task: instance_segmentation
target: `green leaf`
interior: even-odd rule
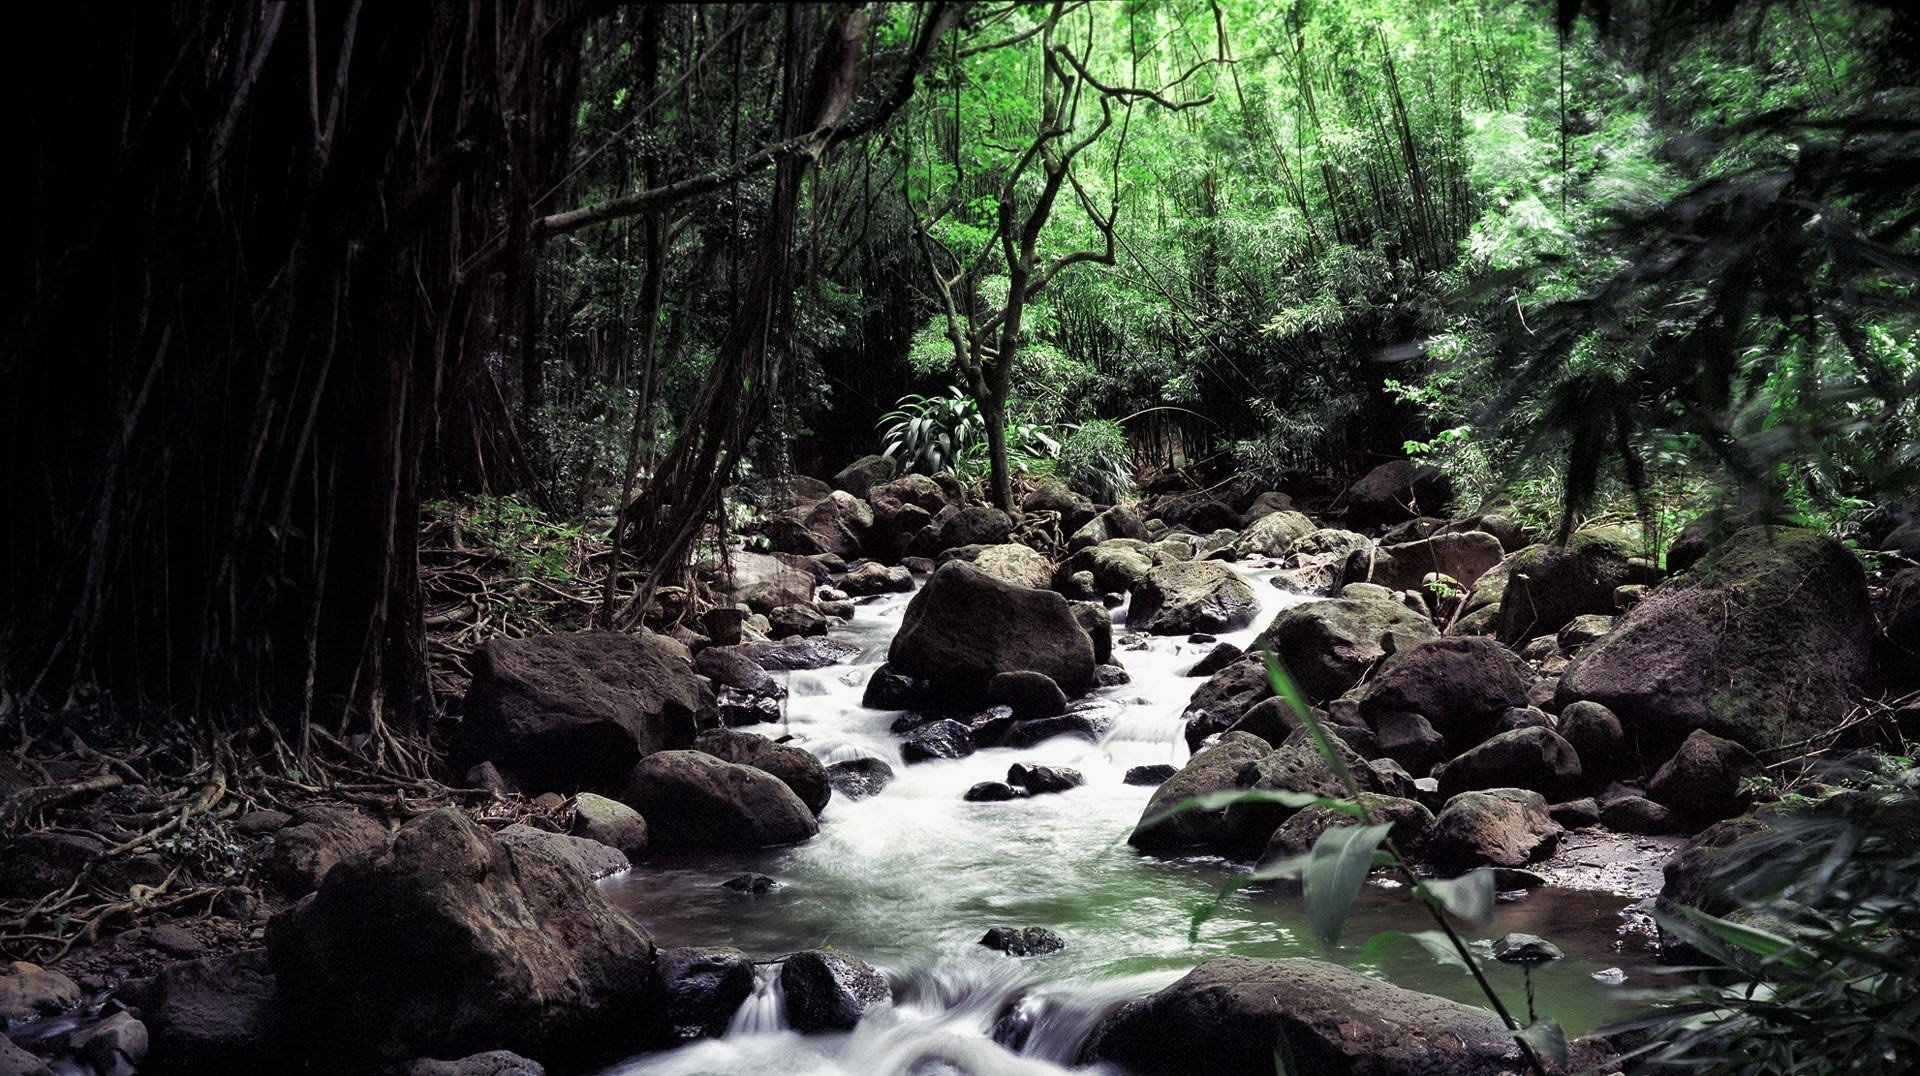
[[[1511,1033],[1515,1038],[1525,1043],[1555,1066],[1565,1067],[1569,1062],[1566,1034],[1558,1021],[1551,1018],[1542,1017]]]
[[[1270,683],[1276,694],[1284,699],[1307,730],[1317,749],[1351,795],[1358,797],[1359,787],[1343,756],[1334,748],[1304,694],[1275,655],[1264,650],[1261,654]],[[1357,816],[1367,818],[1363,807]]]
[[[1492,870],[1482,867],[1454,879],[1431,879],[1422,881],[1416,886],[1415,895],[1455,916],[1478,926],[1484,926],[1491,921],[1495,890]]]
[[[1440,931],[1407,932],[1390,930],[1377,933],[1369,938],[1362,952],[1362,959],[1371,958],[1376,952],[1391,943],[1402,941],[1410,941],[1420,946],[1438,963],[1466,972],[1470,970],[1467,964],[1446,934]]]
[[[1714,938],[1767,960],[1776,960],[1794,967],[1807,967],[1812,956],[1789,939],[1770,932],[1717,917],[1689,907],[1683,907],[1679,910],[1688,919]]]
[[[1371,869],[1373,853],[1391,829],[1389,822],[1371,825],[1334,827],[1322,834],[1309,854],[1306,875],[1306,904],[1310,926],[1326,945],[1336,943],[1353,901]]]
[[[1344,812],[1355,817],[1361,817],[1362,808],[1353,801],[1284,790],[1245,789],[1241,790],[1220,790],[1186,798],[1162,811],[1143,819],[1139,826],[1150,827],[1177,815],[1196,810],[1217,810],[1239,803],[1274,803],[1298,809],[1317,805]]]

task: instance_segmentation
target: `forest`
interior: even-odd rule
[[[619,3],[614,0],[78,0],[4,38],[14,227],[0,273],[0,1057],[0,1076],[324,1073],[375,1076],[1419,1076],[1909,1073],[1919,1069],[1920,519],[1920,8],[1894,0],[984,0],[845,3]]]

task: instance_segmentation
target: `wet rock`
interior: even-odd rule
[[[1480,866],[1520,867],[1551,854],[1563,830],[1550,818],[1544,798],[1534,791],[1508,788],[1464,792],[1451,797],[1437,815],[1420,852],[1441,874],[1456,875]]]
[[[1747,780],[1763,772],[1759,760],[1742,745],[1699,729],[1689,735],[1674,755],[1663,764],[1648,783],[1647,797],[1672,811],[1678,821],[1690,827],[1699,827],[1743,813],[1752,794],[1742,787]]]
[[[1157,509],[1155,515],[1168,527],[1184,527],[1196,533],[1207,533],[1220,529],[1238,529],[1244,521],[1240,514],[1229,504],[1206,493],[1196,493],[1166,502]]]
[[[1566,740],[1551,729],[1536,726],[1500,733],[1453,759],[1437,772],[1441,794],[1451,796],[1459,792],[1499,787],[1518,787],[1534,790],[1550,800],[1559,800],[1578,790],[1582,782],[1581,760]]]
[[[574,836],[585,838],[617,850],[631,860],[645,854],[648,846],[648,833],[645,820],[637,811],[615,800],[591,793],[581,793],[572,800],[573,813],[569,829]]]
[[[927,679],[957,694],[978,693],[1001,671],[1035,671],[1048,676],[1070,695],[1082,695],[1091,685],[1095,663],[1093,642],[1078,622],[1068,602],[1057,593],[1012,586],[958,561],[943,565],[909,603],[900,628],[889,647],[888,664],[897,673]]]
[[[1605,827],[1619,832],[1642,835],[1660,835],[1674,832],[1678,827],[1672,812],[1666,807],[1640,795],[1625,795],[1608,798],[1601,806],[1600,818]]]
[[[720,883],[720,887],[747,894],[757,895],[770,891],[778,886],[776,880],[766,875],[748,872],[732,877]]]
[[[811,572],[794,566],[774,555],[735,551],[729,554],[730,574],[723,576],[722,595],[727,601],[746,605],[752,612],[764,614],[776,606],[810,600],[816,580]]]
[[[1057,767],[1016,763],[1008,770],[1007,783],[1032,795],[1064,792],[1084,784],[1084,776],[1077,770],[1066,767]]]
[[[36,1056],[17,1046],[4,1035],[0,1035],[0,1076],[53,1076],[52,1070]]]
[[[1091,577],[1091,590],[1096,593],[1127,592],[1144,578],[1157,561],[1155,550],[1144,541],[1132,539],[1113,539],[1077,550],[1055,571],[1056,582],[1067,583],[1083,572]]]
[[[1064,939],[1057,933],[1047,928],[1037,927],[1018,928],[1005,926],[996,926],[988,930],[978,943],[987,948],[1016,957],[1038,956],[1060,951],[1065,947]]]
[[[492,760],[534,789],[616,788],[637,760],[655,751],[689,745],[703,715],[711,712],[711,699],[694,671],[685,646],[653,633],[631,634],[598,630],[515,639],[495,638],[474,651],[474,678],[467,694],[456,754],[473,760]]]
[[[1070,607],[1076,621],[1088,635],[1093,645],[1096,664],[1095,686],[1110,686],[1102,682],[1107,674],[1103,671],[1118,668],[1107,664],[1112,660],[1113,640],[1113,622],[1105,606],[1096,602],[1074,601]]]
[[[622,852],[592,839],[547,832],[522,824],[513,824],[494,834],[503,844],[544,856],[578,873],[588,881],[594,881],[631,869],[631,863]]]
[[[1251,523],[1232,545],[1233,550],[1239,557],[1266,556],[1277,557],[1285,554],[1295,542],[1316,530],[1316,526],[1305,514],[1288,510],[1279,510],[1262,516]]]
[[[166,966],[149,982],[132,984],[129,999],[139,1006],[150,1037],[150,1053],[145,1071],[178,1076],[197,1076],[208,1073],[268,1073],[294,1070],[284,1053],[287,1047],[275,979],[265,951],[255,949]]]
[[[1505,935],[1493,942],[1493,958],[1503,963],[1529,967],[1543,965],[1564,958],[1564,952],[1552,943],[1535,935],[1515,932]]]
[[[1068,541],[1068,550],[1076,552],[1081,549],[1115,539],[1145,540],[1148,536],[1148,531],[1139,517],[1130,507],[1116,506],[1100,513],[1086,524],[1071,534]]]
[[[1625,735],[1618,718],[1606,707],[1596,702],[1582,701],[1569,704],[1560,711],[1557,726],[1560,733],[1574,749],[1582,762],[1586,777],[1594,782],[1622,775],[1625,758]]]
[[[891,710],[909,710],[937,704],[939,693],[929,681],[900,672],[883,663],[869,678],[863,692],[862,705],[872,709]]]
[[[1411,773],[1425,774],[1446,757],[1446,739],[1421,715],[1396,711],[1379,714],[1374,719],[1376,748],[1380,754],[1399,763]]]
[[[1588,828],[1599,824],[1601,820],[1601,806],[1595,798],[1587,797],[1550,805],[1549,812],[1551,818],[1566,829],[1577,829]]]
[[[918,726],[904,738],[901,745],[903,758],[908,764],[933,760],[960,758],[972,754],[975,749],[971,731],[966,725],[951,719],[941,719]]]
[[[1345,812],[1316,805],[1300,809],[1273,831],[1260,855],[1260,862],[1269,863],[1292,856],[1306,854],[1326,831],[1335,827],[1358,824],[1359,820]],[[1415,847],[1433,821],[1434,815],[1428,808],[1414,800],[1362,792],[1360,802],[1368,808],[1375,822],[1391,823],[1390,838],[1402,850]]]
[[[1013,585],[1036,589],[1044,589],[1050,586],[1053,572],[1051,564],[1046,557],[1028,546],[1017,543],[1004,543],[983,548],[969,559],[976,568],[992,577]]]
[[[1574,618],[1561,628],[1555,638],[1558,649],[1561,653],[1571,655],[1606,636],[1611,630],[1614,616],[1602,614],[1584,614]]]
[[[414,1061],[406,1070],[407,1076],[546,1076],[546,1069],[538,1063],[509,1051],[497,1050],[477,1054],[451,1061],[424,1058]]]
[[[826,635],[828,628],[826,617],[812,603],[797,603],[776,607],[768,615],[771,637],[780,639]]]
[[[874,562],[867,562],[852,569],[840,580],[840,588],[849,595],[857,597],[896,592],[904,593],[913,590],[913,580],[910,572],[904,567],[889,566]]]
[[[1061,532],[1066,535],[1072,535],[1093,520],[1098,511],[1085,496],[1058,484],[1050,482],[1037,486],[1020,501],[1021,513],[1029,515],[1039,512],[1053,512],[1059,517]]]
[[[1123,783],[1128,785],[1157,787],[1169,780],[1178,772],[1177,768],[1169,764],[1152,764],[1130,767],[1123,776]]]
[[[1347,489],[1344,495],[1347,525],[1360,529],[1395,523],[1422,515],[1436,515],[1444,512],[1450,503],[1453,491],[1450,480],[1437,467],[1408,460],[1393,460],[1376,467]]]
[[[964,507],[943,521],[936,522],[930,552],[936,553],[957,547],[975,545],[1000,545],[1009,541],[1012,530],[1012,519],[1003,511],[995,507],[975,505]]]
[[[1042,673],[1020,670],[999,673],[989,682],[987,695],[989,702],[1009,707],[1014,717],[1021,719],[1051,717],[1065,712],[1068,700],[1065,694],[1053,680]]]
[[[705,752],[690,751],[661,751],[642,760],[634,769],[620,800],[640,812],[647,822],[653,851],[735,851],[797,843],[817,834],[815,815],[784,781],[758,768],[726,762]]]
[[[1564,549],[1535,545],[1514,555],[1508,567],[1508,579],[1500,605],[1497,636],[1510,645],[1557,632],[1581,614],[1611,614],[1615,589],[1624,584],[1652,582],[1647,573],[1633,562],[1634,545],[1630,536],[1615,528],[1596,528],[1575,533]]]
[[[289,896],[300,896],[312,891],[336,865],[353,859],[377,854],[385,849],[389,834],[385,826],[356,811],[333,807],[315,806],[301,809],[290,824],[274,833],[267,866],[269,879]]]
[[[699,651],[693,661],[695,671],[709,678],[715,685],[729,687],[757,696],[785,697],[786,688],[756,661],[747,648],[734,646],[712,646]]]
[[[1582,699],[1603,703],[1620,718],[1630,741],[1668,751],[1695,729],[1703,729],[1759,751],[1836,725],[1873,686],[1876,631],[1862,570],[1851,552],[1829,537],[1804,530],[1748,528],[1731,537],[1718,553],[1665,584],[1616,622],[1612,633],[1576,658],[1559,684],[1557,697],[1563,706]]]
[[[146,1026],[130,1012],[120,1011],[92,1025],[76,1030],[68,1040],[68,1048],[93,1070],[94,1076],[135,1076],[150,1048],[150,1037]],[[0,1073],[7,1070],[0,1063]]]
[[[0,1026],[10,1026],[66,1011],[78,1005],[81,997],[80,988],[66,974],[24,961],[16,961],[9,964],[0,976]]]
[[[775,742],[765,737],[728,729],[712,729],[701,733],[694,742],[694,749],[731,763],[748,766],[767,772],[782,781],[817,816],[829,801],[832,789],[823,765],[817,756],[802,748]]]
[[[893,781],[895,774],[891,766],[882,759],[871,757],[862,757],[831,764],[826,767],[827,778],[835,791],[850,800],[859,800],[876,794]]]
[[[1214,561],[1163,564],[1150,570],[1132,589],[1127,624],[1130,629],[1165,635],[1183,635],[1195,632],[1219,632],[1239,629],[1251,623],[1258,606],[1254,591],[1244,578],[1225,564]]]
[[[868,1013],[891,1005],[891,989],[885,976],[864,962],[842,953],[811,949],[791,956],[780,971],[780,982],[785,994],[789,1024],[801,1033],[850,1030]]]
[[[1351,552],[1341,572],[1342,582],[1367,581],[1394,591],[1419,590],[1430,576],[1439,575],[1453,579],[1463,597],[1470,586],[1502,560],[1505,554],[1498,539],[1491,535],[1479,532],[1437,534],[1425,539]]]
[[[1243,768],[1236,776],[1236,787],[1264,791],[1283,791],[1338,798],[1348,796],[1348,787],[1331,766],[1313,738],[1306,731],[1293,732],[1272,751]],[[1275,830],[1298,809],[1280,803],[1240,803],[1227,807],[1224,817],[1227,832],[1225,841],[1214,846],[1215,851],[1245,858],[1259,853]],[[1341,757],[1363,792],[1384,793],[1389,791],[1374,771],[1337,737],[1328,740]]]
[[[998,746],[1017,748],[1030,747],[1058,736],[1072,736],[1097,743],[1110,726],[1110,719],[1087,713],[1067,713],[1053,717],[1014,721],[999,739]]]
[[[974,784],[963,795],[963,799],[968,802],[1002,802],[1021,798],[1021,791],[1004,782],[988,781]]]
[[[665,994],[666,1018],[671,1035],[682,1041],[704,1038],[718,1038],[724,1033],[736,1011],[754,991],[754,974],[751,959],[738,948],[667,948],[659,951],[657,963]]]
[[[869,455],[858,458],[832,477],[832,488],[863,498],[874,488],[881,487],[893,479],[897,471],[896,461],[889,457],[881,455]]]
[[[1169,1076],[1269,1076],[1274,1072],[1275,1042],[1283,1040],[1297,1070],[1317,1076],[1380,1076],[1418,1073],[1451,1076],[1494,1076],[1519,1069],[1519,1050],[1499,1019],[1486,1009],[1396,987],[1356,971],[1313,960],[1222,957],[1205,962],[1182,979],[1148,998],[1122,1005],[1098,1024],[1080,1052],[1082,1063],[1105,1061],[1133,1072]]]
[[[765,642],[753,644],[746,651],[763,669],[777,671],[812,670],[853,661],[862,655],[860,647],[847,641],[816,636],[811,638],[792,638],[777,643]]]
[[[1264,664],[1255,658],[1246,658],[1228,666],[1212,676],[1194,691],[1184,712],[1187,723],[1186,738],[1190,749],[1195,749],[1208,737],[1224,731],[1254,705],[1274,695]]]
[[[1247,733],[1228,733],[1216,744],[1197,753],[1179,771],[1156,790],[1128,839],[1130,844],[1144,852],[1163,853],[1218,847],[1226,841],[1229,832],[1223,810],[1194,810],[1149,822],[1179,802],[1205,793],[1236,788],[1241,769],[1273,752],[1270,743]]]
[[[391,1060],[504,1048],[538,1058],[584,1058],[633,1050],[652,1036],[638,1013],[658,1013],[660,1001],[653,944],[645,931],[580,875],[555,860],[494,839],[452,808],[422,814],[400,828],[387,853],[377,859],[347,862],[330,873],[315,894],[269,921],[267,935],[272,965],[282,998],[304,1037],[354,1057]]]
[[[1534,677],[1521,659],[1494,640],[1477,637],[1444,637],[1414,645],[1387,658],[1370,681],[1358,690],[1361,714],[1372,724],[1388,712],[1421,714],[1456,749],[1464,749],[1485,739],[1507,708],[1527,705],[1527,689]]]
[[[1281,611],[1251,646],[1253,650],[1272,652],[1311,699],[1317,701],[1337,697],[1354,687],[1373,666],[1388,655],[1440,636],[1432,621],[1396,602],[1344,598],[1309,602]]]
[[[1191,677],[1210,677],[1240,659],[1244,653],[1241,648],[1231,643],[1215,643],[1215,645],[1201,659],[1188,669],[1184,675]]]
[[[875,513],[870,504],[862,497],[843,490],[836,490],[818,503],[804,516],[805,528],[819,539],[820,553],[830,553],[844,559],[856,558],[866,552],[868,535],[875,523]]]

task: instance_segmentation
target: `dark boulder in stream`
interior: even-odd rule
[[[1358,529],[1394,523],[1414,518],[1421,514],[1434,514],[1444,511],[1450,503],[1453,491],[1450,481],[1438,467],[1404,459],[1381,463],[1347,489],[1344,495],[1347,526]]]
[[[754,992],[753,962],[742,950],[731,948],[675,948],[659,950],[658,965],[664,988],[668,1029],[674,1037],[683,1040],[721,1037],[739,1006]]]
[[[863,757],[834,763],[825,767],[827,776],[834,790],[849,800],[859,800],[878,793],[895,779],[895,772],[885,760],[875,757]]]
[[[1532,726],[1499,733],[1453,759],[1437,771],[1440,794],[1450,796],[1459,792],[1499,787],[1521,787],[1539,792],[1550,801],[1560,801],[1579,792],[1582,781],[1582,761],[1568,741],[1548,727]]]
[[[1143,1076],[1272,1076],[1277,1042],[1283,1038],[1296,1071],[1321,1076],[1402,1076],[1494,1076],[1521,1070],[1519,1046],[1492,1011],[1395,986],[1345,968],[1313,960],[1222,957],[1205,962],[1182,979],[1147,998],[1122,1005],[1098,1024],[1080,1052],[1082,1063],[1107,1062]]]
[[[342,862],[377,853],[385,848],[390,836],[385,826],[356,811],[317,805],[301,809],[288,825],[274,832],[267,866],[269,877],[287,895],[297,897],[312,891],[336,865]]]
[[[1448,799],[1429,829],[1420,854],[1443,875],[1459,874],[1481,866],[1518,867],[1551,854],[1563,831],[1553,819],[1542,795],[1529,790],[1505,788],[1460,793]]]
[[[405,1069],[406,1076],[546,1076],[546,1069],[538,1063],[509,1051],[497,1050],[473,1055],[455,1060],[419,1059]]]
[[[654,633],[595,631],[491,640],[474,651],[474,678],[468,692],[455,754],[472,762],[491,760],[531,789],[616,788],[637,760],[656,751],[690,745],[703,715],[712,711],[711,699],[682,643]]]
[[[810,950],[792,955],[783,966],[778,980],[784,992],[789,1024],[802,1033],[851,1030],[868,1012],[891,1005],[892,993],[886,976],[857,958],[833,951]]]
[[[824,766],[817,756],[802,748],[776,742],[766,737],[728,729],[712,729],[701,733],[694,742],[694,749],[731,763],[748,766],[767,772],[785,783],[816,816],[824,809],[832,794],[832,787]]]
[[[1131,629],[1162,635],[1187,635],[1197,632],[1212,633],[1240,629],[1251,623],[1259,605],[1251,585],[1229,566],[1216,560],[1166,563],[1153,568],[1132,587],[1126,625]]]
[[[951,719],[940,719],[917,726],[904,737],[902,743],[902,756],[907,763],[964,757],[973,753],[975,747],[971,731],[966,725]]]
[[[1252,650],[1272,652],[1311,699],[1320,701],[1337,697],[1354,687],[1373,666],[1389,655],[1440,636],[1430,618],[1416,613],[1398,601],[1348,598],[1338,598],[1308,602],[1280,612],[1252,645]]]
[[[1005,926],[996,926],[988,930],[978,943],[987,948],[1015,957],[1022,957],[1044,955],[1065,949],[1065,941],[1058,933],[1043,927],[1018,928]]]
[[[1021,719],[1052,717],[1065,711],[1068,700],[1061,688],[1049,677],[1037,672],[1020,670],[998,673],[989,683],[987,700],[997,705],[1005,705],[1011,709],[1014,717]]]
[[[1022,669],[1045,674],[1070,695],[1082,695],[1092,684],[1095,670],[1094,645],[1065,598],[1057,593],[1010,585],[957,560],[940,567],[909,603],[888,652],[888,666],[896,674],[926,679],[959,697],[981,697],[995,674]]]
[[[724,761],[700,751],[666,751],[647,757],[635,767],[621,800],[639,811],[647,822],[653,851],[735,851],[797,843],[813,837],[819,829],[813,813],[785,782],[761,769]]]
[[[1413,713],[1423,717],[1457,750],[1465,750],[1490,736],[1506,709],[1528,705],[1527,691],[1535,675],[1520,657],[1491,638],[1467,636],[1428,640],[1392,654],[1379,668],[1373,678],[1357,690],[1361,713],[1372,725],[1388,713]]]
[[[662,1011],[654,947],[646,931],[577,873],[554,859],[497,841],[453,809],[436,809],[414,819],[398,830],[388,851],[377,859],[344,863],[331,872],[315,893],[269,921],[268,949],[288,1023],[299,1037],[357,1065],[505,1048],[542,1060],[581,1060],[618,1055],[659,1040],[646,1015]]]
[[[1157,817],[1189,797],[1235,788],[1242,768],[1267,756],[1273,749],[1267,741],[1247,733],[1227,733],[1214,745],[1195,754],[1180,771],[1157,788],[1128,842],[1142,851],[1159,854],[1199,849],[1207,850],[1225,846],[1229,832],[1223,810],[1190,810],[1163,818]]]

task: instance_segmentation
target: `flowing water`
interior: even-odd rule
[[[1153,992],[1214,955],[1309,956],[1362,968],[1403,986],[1475,1003],[1483,1002],[1465,973],[1441,966],[1409,943],[1364,953],[1366,938],[1380,930],[1429,930],[1432,924],[1403,891],[1374,884],[1362,892],[1340,947],[1329,951],[1309,934],[1298,897],[1249,890],[1232,897],[1189,943],[1190,915],[1244,868],[1215,859],[1143,857],[1124,842],[1153,791],[1121,782],[1130,766],[1186,761],[1181,712],[1199,680],[1181,674],[1212,645],[1156,638],[1143,649],[1115,649],[1133,682],[1098,693],[1114,725],[1101,744],[1064,736],[1027,748],[985,749],[963,759],[903,765],[891,723],[899,714],[860,706],[863,684],[882,659],[910,595],[893,595],[859,606],[855,619],[834,634],[864,647],[859,663],[791,674],[787,725],[749,728],[772,736],[785,733],[829,763],[867,755],[886,759],[898,776],[882,793],[857,802],[836,795],[823,812],[819,836],[803,845],[753,854],[654,861],[601,884],[610,897],[646,924],[661,945],[735,946],[762,960],[817,946],[837,948],[884,968],[895,982],[896,1005],[845,1034],[801,1036],[785,1027],[771,966],[725,1036],[638,1058],[606,1071],[610,1075],[846,1074],[850,1076],[1007,1076],[1064,1072],[1093,1023],[1116,1002]],[[1564,949],[1566,958],[1532,974],[1537,1007],[1575,1034],[1645,1007],[1654,981],[1652,953],[1622,922],[1627,899],[1610,894],[1538,888],[1521,902],[1499,904],[1485,939],[1518,930],[1546,937]],[[1014,761],[1070,766],[1085,774],[1086,785],[1064,793],[998,803],[964,803],[962,793],[977,781],[1002,780]],[[994,925],[1050,927],[1067,940],[1062,952],[1017,960],[979,946],[980,935]],[[1244,647],[1278,610],[1307,599],[1276,590],[1249,572],[1264,605],[1252,628],[1220,637]],[[1488,961],[1488,973],[1514,1012],[1527,1011],[1521,971]],[[718,884],[744,871],[765,872],[780,883],[770,892],[748,896]],[[1017,1052],[994,1042],[995,1024],[1024,1028]],[[1608,968],[1626,972],[1624,984],[1594,978]]]

